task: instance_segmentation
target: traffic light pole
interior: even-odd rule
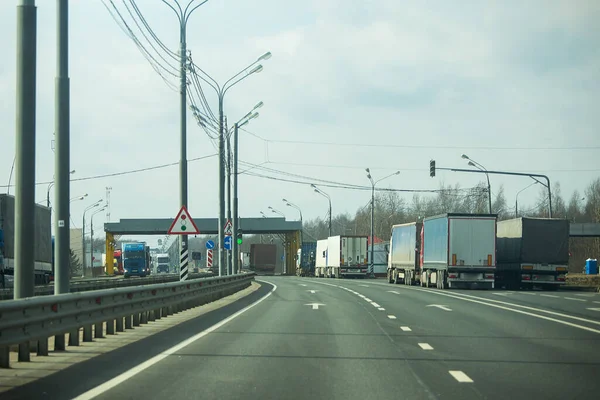
[[[546,185],[538,181],[540,183],[546,187],[548,192],[549,210],[549,218],[552,218],[552,209],[551,186],[550,181],[547,175],[529,173],[509,172],[505,171],[477,170],[466,169],[448,168],[436,168],[439,170],[447,170],[455,172],[477,173],[492,174],[505,175],[518,176],[522,176],[529,177],[537,181],[535,178],[542,178],[546,180]],[[433,164],[433,165],[435,169],[435,164]]]
[[[238,126],[237,122],[234,126],[233,138],[234,140],[233,147],[233,207],[232,228],[233,232],[232,243],[232,273],[235,274],[240,272],[239,264],[240,260],[239,253],[238,235],[239,229],[238,200]]]

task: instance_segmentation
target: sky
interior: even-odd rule
[[[369,167],[375,180],[399,170],[400,174],[379,183],[377,187],[407,189],[437,189],[440,183],[473,187],[484,176],[439,170],[435,178],[429,176],[429,159],[435,159],[438,167],[469,168],[461,157],[463,152],[489,169],[545,174],[559,184],[567,201],[574,189],[581,191],[600,174],[600,96],[600,2],[593,0],[470,1],[324,0],[287,1],[271,0],[210,0],[192,13],[187,24],[187,45],[195,64],[221,85],[269,50],[273,57],[262,62],[263,72],[249,75],[224,94],[224,112],[231,126],[261,101],[260,115],[240,131],[240,169],[247,169],[249,163],[262,165],[239,177],[240,217],[259,217],[261,210],[271,216],[270,205],[291,219],[298,219],[298,213],[281,202],[284,197],[300,207],[305,220],[327,215],[328,201],[313,191],[308,184],[330,181],[356,185],[370,185],[364,169]],[[176,61],[153,41],[151,46],[135,26],[130,1],[111,0],[142,43],[167,70],[162,78],[106,10],[113,8],[109,0],[71,0],[70,7],[69,67],[71,104],[71,139],[72,197],[88,194],[84,201],[71,202],[72,227],[81,227],[83,210],[98,199],[106,199],[106,187],[110,187],[110,219],[175,217],[179,209],[180,102],[178,92],[169,86],[178,85]],[[36,142],[36,199],[43,203],[53,177],[54,81],[56,74],[56,1],[38,0]],[[0,1],[0,165],[0,192],[6,192],[15,151],[16,1]],[[199,159],[189,163],[189,210],[192,217],[207,218],[218,216],[218,174],[215,144],[188,111],[188,159]],[[179,52],[179,24],[175,13],[160,0],[136,0],[136,4],[155,34],[171,52]],[[322,187],[331,196],[333,213],[352,213],[369,202],[370,192]],[[516,193],[531,183],[528,178],[491,176],[492,193],[503,185],[508,203],[513,205]],[[213,114],[218,115],[218,100],[211,86],[202,85]],[[539,194],[535,186],[519,195],[519,204],[534,203]],[[80,179],[164,165],[174,165],[142,172],[95,179]],[[101,212],[94,217],[94,229],[100,232],[107,217]],[[304,184],[269,179],[265,176],[300,181]]]

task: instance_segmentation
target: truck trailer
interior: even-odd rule
[[[528,289],[538,286],[546,290],[555,290],[565,284],[565,277],[569,260],[569,236],[570,230],[569,221],[565,219],[555,219],[522,217],[498,222],[497,233],[497,254],[496,287],[504,287],[511,290]]]
[[[367,254],[368,248],[368,236],[333,236],[328,238],[327,267],[324,273],[326,277],[344,278],[349,277],[364,278],[368,276],[368,258]]]
[[[254,270],[257,274],[268,275],[273,275],[275,271],[277,256],[276,244],[252,244],[250,251],[250,269]]]
[[[316,250],[315,267],[315,277],[325,277],[325,272],[327,268],[328,248],[328,239],[317,240]]]
[[[412,285],[421,273],[420,264],[421,235],[423,223],[419,222],[400,224],[392,226],[390,244],[390,251],[388,259],[387,280],[391,283]]]
[[[296,275],[304,277],[314,276],[315,268],[315,260],[316,254],[317,242],[302,242],[301,247],[297,250],[296,265]]]
[[[51,234],[51,209],[47,207],[35,204],[34,215],[34,275],[34,285],[46,284],[53,280],[54,276],[53,261],[53,244]],[[7,194],[0,194],[0,287],[12,286],[14,279],[15,266],[14,253],[15,234],[14,230],[15,224],[15,197]]]
[[[170,271],[170,261],[169,254],[165,253],[155,254],[156,266],[156,272],[157,274],[162,273],[167,273],[167,275]]]
[[[494,288],[496,263],[496,228],[497,214],[470,214],[449,213],[425,218],[421,232],[421,273],[419,279],[420,285],[426,287],[435,286],[440,289],[451,288]]]

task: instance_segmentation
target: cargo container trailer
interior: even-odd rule
[[[412,285],[420,277],[421,271],[420,253],[421,245],[421,233],[423,224],[419,222],[394,225],[391,230],[390,249],[388,260],[387,279],[391,283]]]
[[[328,239],[317,240],[316,250],[315,263],[315,277],[325,277],[325,270],[327,269],[328,247]]]
[[[268,275],[273,275],[275,271],[277,256],[277,249],[275,244],[252,244],[250,251],[250,269],[254,270],[257,274]]]
[[[327,267],[325,271],[325,276],[332,278],[346,278],[350,277],[361,278],[367,277],[369,272],[367,251],[368,251],[368,236],[345,236],[335,236],[329,237],[327,247],[328,251],[327,258]]]
[[[296,259],[296,275],[305,277],[314,276],[315,270],[315,260],[316,254],[317,242],[302,242],[301,247],[298,249]]]

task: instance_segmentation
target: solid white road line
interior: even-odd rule
[[[433,350],[433,347],[427,343],[418,343],[419,346],[424,350]]]
[[[464,373],[465,372],[454,370],[450,370],[449,372],[453,378],[454,377],[458,382],[463,383],[472,383],[473,381],[469,376]]]
[[[391,319],[396,319],[396,316],[392,315],[388,315],[388,318]]]
[[[559,298],[559,296],[552,295],[546,294],[540,294],[540,296],[544,297],[555,298]]]
[[[406,326],[402,326],[399,328],[403,331],[407,332],[412,331],[410,327]]]
[[[74,398],[74,400],[87,400],[92,399],[104,393],[154,365],[171,355],[177,352],[205,336],[231,321],[265,300],[277,289],[276,285],[270,282],[263,281],[273,286],[272,290],[260,299],[216,324],[155,356],[140,364],[94,388]]]

